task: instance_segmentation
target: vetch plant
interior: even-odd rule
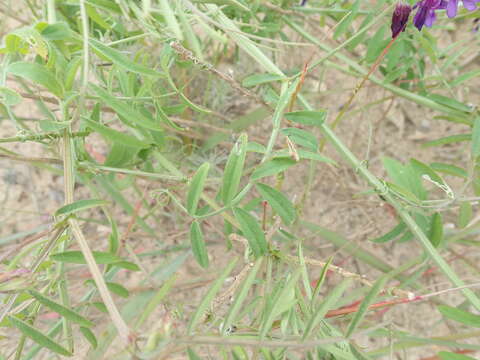
[[[401,32],[405,31],[409,18],[412,8],[406,3],[401,2],[396,4],[392,17],[391,24],[392,38],[396,38]]]
[[[480,347],[470,340],[478,336],[480,302],[475,261],[479,223],[476,213],[480,194],[480,116],[474,102],[480,76],[474,60],[478,52],[478,38],[460,30],[427,29],[441,12],[461,23],[458,9],[475,10],[478,1],[363,2],[358,0],[208,1],[47,0],[44,5],[28,0],[14,12],[0,5],[7,19],[1,47],[0,82],[0,158],[9,172],[0,174],[6,188],[21,188],[23,195],[3,197],[0,266],[0,357],[22,359],[82,356],[98,360],[113,354],[120,358],[331,359],[422,358],[415,348],[421,347],[428,357],[474,359]],[[449,45],[447,35],[440,40],[435,31],[451,31],[460,40]],[[27,168],[29,181],[12,172]],[[418,320],[428,306],[429,324]]]

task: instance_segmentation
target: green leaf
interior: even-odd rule
[[[248,241],[251,249],[255,257],[257,258],[263,255],[267,252],[268,248],[266,241],[265,235],[258,222],[251,214],[244,210],[240,208],[235,208],[233,211],[236,219],[240,225],[240,228],[243,234]]]
[[[199,265],[203,267],[203,268],[207,268],[209,264],[209,260],[203,235],[201,228],[198,222],[194,221],[191,225],[190,232],[190,238],[192,250],[194,256]]]
[[[421,46],[430,59],[431,63],[436,64],[438,60],[436,55],[436,51],[434,48],[435,43],[433,38],[428,34],[424,32],[420,33],[415,33],[415,40],[418,41]]]
[[[476,327],[480,328],[480,315],[476,315],[466,311],[456,308],[445,305],[438,305],[438,309],[443,316],[450,319],[472,327]]]
[[[346,32],[357,15],[359,6],[359,0],[357,0],[353,5],[352,3],[351,11],[345,16],[336,24],[334,33],[333,38],[337,40],[339,36]]]
[[[450,352],[441,351],[441,352],[437,353],[441,360],[475,360],[475,359],[469,356],[464,355]]]
[[[310,132],[302,129],[294,128],[285,128],[280,131],[292,141],[297,144],[305,147],[314,152],[318,151],[318,141],[316,137]]]
[[[474,121],[472,133],[472,139],[471,150],[472,156],[475,160],[480,154],[480,117],[477,117]]]
[[[50,92],[58,97],[62,97],[64,92],[62,86],[57,80],[53,73],[52,73],[45,67],[41,65],[36,63],[22,62],[17,62],[7,65],[6,72],[23,78],[27,80],[31,81],[44,87],[50,91]]]
[[[385,183],[391,192],[392,191],[397,196],[405,200],[407,200],[415,204],[419,205],[421,204],[421,200],[412,192],[394,183],[386,182]]]
[[[134,327],[138,328],[150,317],[156,315],[155,311],[157,307],[161,305],[164,298],[168,295],[172,288],[172,287],[177,279],[176,275],[173,275],[165,281],[164,281],[161,287],[157,290],[156,290],[154,295],[149,301],[146,305],[136,323]],[[175,270],[170,272],[173,273]]]
[[[260,194],[272,207],[281,217],[285,224],[289,225],[295,220],[296,214],[295,209],[292,204],[287,197],[277,190],[265,184],[259,183],[255,185]]]
[[[220,275],[215,281],[209,289],[198,306],[195,312],[192,316],[187,328],[188,335],[192,335],[194,331],[196,326],[201,320],[209,307],[215,296],[224,284],[224,282],[227,277],[233,269],[237,262],[238,258],[234,258],[227,266]]]
[[[440,213],[436,212],[432,217],[430,230],[429,237],[430,241],[435,248],[439,248],[438,247],[441,243],[443,239],[443,222],[442,217]]]
[[[289,275],[288,280],[283,284],[279,283],[280,288],[270,298],[270,303],[268,307],[266,307],[264,319],[261,325],[260,332],[260,338],[262,341],[270,330],[275,319],[276,318],[283,313],[293,308],[297,300],[295,296],[295,289],[302,270],[299,268]]]
[[[247,77],[243,79],[242,84],[243,87],[251,87],[267,83],[276,81],[280,81],[284,79],[284,76],[277,74],[272,74],[268,73],[266,74],[256,74],[248,76]]]
[[[101,55],[113,62],[115,64],[129,71],[140,74],[145,75],[158,77],[162,74],[157,71],[139,64],[132,61],[126,56],[122,53],[110,47],[103,44],[94,38],[90,38],[89,41],[90,46]]]
[[[103,302],[92,302],[91,305],[93,305],[97,310],[106,314],[108,314],[108,310],[106,306]]]
[[[230,309],[222,325],[221,330],[224,335],[227,334],[230,327],[236,320],[238,313],[241,309],[242,305],[246,298],[250,289],[254,283],[257,273],[263,261],[263,258],[259,258],[251,268],[247,277],[243,282],[238,291],[234,297],[234,301],[230,307]]]
[[[108,13],[117,14],[121,14],[122,10],[118,4],[109,0],[89,0],[89,4],[97,8],[102,9],[108,12]],[[125,30],[120,30],[121,33]]]
[[[445,145],[460,142],[466,141],[470,141],[472,139],[472,135],[470,134],[456,134],[458,135],[453,135],[441,138],[424,143],[423,146],[426,147]]]
[[[313,315],[309,320],[307,324],[302,338],[303,340],[307,339],[310,334],[324,317],[329,310],[337,303],[345,291],[351,283],[352,280],[348,278],[341,280],[343,281],[332,289],[334,290],[329,290],[325,298],[320,305]]]
[[[124,118],[128,121],[126,125],[131,126],[131,124],[135,124],[148,129],[162,131],[162,126],[161,128],[160,124],[155,123],[153,119],[144,115],[144,113],[136,110],[130,105],[124,101],[119,100],[110,94],[105,90],[96,85],[91,83],[90,86],[104,103],[110,107],[120,116]]]
[[[134,157],[138,154],[141,149],[137,147],[126,146],[122,143],[114,142],[111,147],[106,159],[105,158],[104,166],[120,168],[124,167],[131,162]]]
[[[286,119],[290,121],[304,125],[320,127],[324,122],[327,114],[326,110],[310,111],[305,110],[303,111],[298,111],[286,113],[285,114]]]
[[[450,85],[453,87],[457,86],[463,83],[464,82],[474,78],[480,76],[480,70],[477,69],[472,71],[463,73],[456,78],[456,79],[452,81]]]
[[[428,175],[429,178],[438,184],[442,186],[446,186],[445,182],[444,181],[430,166],[415,159],[410,159],[410,163],[413,168],[419,175],[422,179],[424,175]]]
[[[139,266],[137,264],[127,261],[121,261],[113,263],[113,267],[114,266],[132,271],[139,271],[141,270]]]
[[[251,179],[253,181],[261,179],[261,178],[277,174],[284,171],[290,167],[296,164],[296,162],[294,159],[287,157],[282,157],[278,158],[275,158],[262,164],[252,172]]]
[[[480,70],[473,70],[471,71],[470,71],[463,73],[450,83],[450,86],[454,87],[459,85],[467,81],[477,77],[480,76]]]
[[[59,23],[49,24],[41,31],[41,34],[45,39],[50,40],[64,40],[72,37],[72,32],[69,27],[68,24],[61,22],[57,22]]]
[[[464,112],[471,113],[473,110],[473,108],[466,105],[452,98],[437,94],[429,94],[428,98],[438,103],[459,111]]]
[[[42,131],[47,132],[57,132],[66,128],[70,126],[71,125],[71,121],[61,121],[63,122],[58,121],[44,120],[39,120],[38,123]]]
[[[348,327],[346,333],[347,338],[351,336],[366,314],[370,305],[373,303],[379,292],[383,289],[386,282],[389,278],[389,274],[385,274],[376,281],[363,300]]]
[[[405,223],[402,221],[393,228],[392,230],[381,236],[371,240],[373,242],[378,243],[382,243],[387,242],[394,239],[399,236],[406,231],[407,227]]]
[[[186,207],[189,214],[193,216],[196,214],[198,203],[204,188],[205,182],[207,178],[210,166],[211,165],[207,162],[202,164],[197,171],[190,182],[189,188],[187,196],[187,201]]]
[[[9,88],[2,86],[0,86],[0,103],[1,103],[7,106],[17,105],[18,104],[22,101],[22,97],[15,91]]]
[[[29,49],[29,46],[27,42],[21,37],[15,34],[11,33],[5,36],[5,41],[4,39],[5,47],[5,48],[0,50],[3,55],[4,51],[8,52],[6,53],[13,53],[18,52],[23,55],[27,54]]]
[[[426,191],[423,186],[419,172],[412,163],[404,165],[392,158],[386,157],[382,159],[385,168],[389,176],[393,181],[392,188],[396,191],[415,202],[426,199]]]
[[[72,59],[67,65],[65,70],[64,79],[64,86],[67,91],[71,90],[73,86],[78,69],[79,70],[80,66],[82,63],[82,58],[81,56],[77,56]]]
[[[81,251],[77,251],[68,251],[57,253],[50,255],[52,260],[60,262],[80,264],[86,264],[85,259]],[[118,263],[123,261],[123,259],[114,254],[107,252],[93,251],[93,255],[96,263],[99,264],[113,264]]]
[[[60,208],[55,212],[55,216],[67,215],[98,206],[103,206],[109,204],[106,201],[97,199],[82,199],[84,200],[79,200],[74,202],[70,204],[65,205]]]
[[[225,205],[231,204],[230,203],[237,193],[237,190],[240,183],[241,178],[243,171],[245,161],[247,144],[247,134],[242,134],[239,139],[232,149],[226,164],[222,181],[221,196]]]
[[[119,143],[128,147],[133,148],[145,148],[150,147],[148,143],[138,139],[135,137],[113,129],[105,126],[97,122],[84,118],[85,123],[92,129],[99,133],[101,135],[107,140],[111,141],[114,143]]]
[[[333,260],[333,256],[330,256],[329,258],[323,267],[319,277],[316,284],[315,288],[312,294],[311,301],[311,305],[312,309],[319,294],[323,284],[328,272],[328,269],[330,265]]]
[[[460,203],[460,209],[458,221],[458,227],[461,228],[465,228],[468,224],[471,221],[473,212],[472,209],[472,205],[469,201],[465,201]]]
[[[96,338],[93,332],[88,328],[84,327],[79,327],[80,331],[84,337],[90,344],[93,349],[96,349],[98,345],[97,339]]]
[[[92,327],[94,324],[90,321],[79,314],[52,300],[48,298],[36,291],[30,289],[29,294],[34,298],[41,304],[47,307],[51,310],[57,313],[66,318],[66,319],[85,327]]]
[[[247,152],[254,152],[258,153],[263,154],[266,152],[266,147],[256,142],[249,142],[247,145]]]
[[[434,162],[436,163],[431,163],[430,166],[433,170],[451,175],[463,178],[468,178],[468,172],[463,169],[454,165],[444,163],[440,163]]]
[[[106,285],[109,291],[123,298],[127,298],[129,296],[129,292],[123,285],[113,282],[106,282]],[[93,279],[89,279],[84,282],[94,287],[98,287],[97,286]]]
[[[190,360],[202,360],[202,358],[197,355],[192,348],[187,348],[187,352],[188,358]]]
[[[168,1],[161,1],[158,5],[163,18],[164,18],[165,24],[168,30],[168,33],[173,35],[177,39],[181,41],[184,40],[183,33],[178,22],[176,18],[175,11],[171,7]]]
[[[317,152],[312,152],[301,149],[298,149],[297,152],[301,160],[305,159],[328,163],[334,165],[338,164],[333,160],[325,156],[320,154]]]
[[[109,30],[112,28],[108,22],[102,17],[94,7],[87,3],[85,5],[87,14],[89,18],[100,26],[107,30]]]
[[[41,346],[50,350],[58,354],[65,356],[72,356],[73,354],[62,346],[49,337],[43,334],[42,331],[35,328],[29,324],[25,322],[14,316],[8,316],[9,321],[27,337],[31,339],[35,342]]]
[[[155,108],[157,112],[157,119],[161,121],[166,125],[176,130],[180,131],[184,131],[186,129],[179,126],[173,121],[169,118],[166,112],[162,107],[162,106],[159,101],[154,101]],[[181,113],[188,107],[184,104],[180,104],[178,107],[182,109],[178,112]]]
[[[368,43],[368,47],[365,61],[368,63],[372,63],[378,58],[385,47],[390,40],[389,38],[385,39],[385,34],[386,26],[381,26],[377,31],[370,39]]]
[[[125,287],[120,284],[113,282],[106,282],[107,287],[109,291],[121,297],[126,298],[129,296],[129,292]],[[93,280],[92,283],[94,283]]]

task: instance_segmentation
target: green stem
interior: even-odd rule
[[[411,92],[398,87],[390,83],[384,81],[372,75],[369,79],[374,83],[388,90],[394,94],[417,103],[417,104],[422,105],[434,110],[458,117],[465,117],[466,114],[448,107],[440,104],[428,98]],[[356,62],[350,59],[346,56],[338,52],[321,42],[314,36],[305,31],[302,27],[284,16],[284,22],[306,39],[316,45],[322,50],[327,52],[327,55],[330,54],[347,65],[349,68],[340,67],[336,64],[338,69],[346,73],[351,73],[351,69],[353,69],[362,75],[366,75],[369,72]]]
[[[465,286],[464,282],[460,279],[448,264],[433,246],[428,238],[411,216],[388,190],[385,184],[377,178],[367,169],[343,143],[325,123],[320,127],[323,134],[332,144],[344,159],[350,164],[352,168],[359,172],[372,187],[385,198],[386,201],[394,207],[400,217],[415,236],[429,256],[451,282],[454,286],[458,287]],[[480,300],[471,289],[465,288],[461,290],[464,295],[476,309],[480,310]],[[302,97],[299,97],[306,108],[310,110],[314,109]]]
[[[21,358],[22,351],[23,351],[26,339],[26,336],[22,334],[21,338],[20,339],[15,353],[15,357],[14,360],[20,360]]]
[[[19,136],[4,138],[0,139],[0,143],[21,142],[30,141],[34,141],[51,140],[61,138],[63,137],[63,133],[55,132],[50,133],[38,134],[23,136]],[[71,133],[71,137],[86,137],[92,132],[88,131],[82,131],[76,132]]]
[[[83,0],[79,0],[80,10],[80,14],[82,22],[82,28],[83,50],[83,65],[82,82],[80,102],[80,107],[82,107],[83,102],[88,84],[89,62],[89,32],[88,17],[86,12],[85,1]]]
[[[388,190],[384,183],[375,177],[356,157],[333,132],[325,122],[320,127],[321,132],[332,144],[340,154],[351,166],[355,170],[377,191],[383,194],[388,203],[389,203],[397,210],[398,214],[409,228],[421,244],[429,256],[452,283],[456,287],[464,286],[464,284],[433,246],[427,237],[419,227],[411,216]],[[396,87],[371,76],[371,80],[398,95],[414,101],[422,105],[454,115],[463,114],[439,104],[431,100]],[[252,45],[248,39],[235,36],[233,31],[229,35],[233,40],[267,71],[280,75],[284,75],[282,71],[268,59],[265,61],[265,55],[257,56],[260,50],[252,51],[251,46]],[[302,28],[285,17],[286,23],[303,36],[313,43],[317,45],[325,51],[333,51],[331,49],[309,34]],[[222,10],[214,5],[209,5],[210,10],[215,11],[217,20],[223,25],[236,32],[240,30],[223,14]],[[471,289],[464,288],[462,291],[463,295],[480,311],[480,300]],[[336,51],[335,56],[346,63],[350,66],[364,75],[369,73],[356,63]],[[313,110],[312,106],[299,94],[298,99],[307,110]]]
[[[395,37],[390,41],[371,68],[369,72],[364,76],[362,80],[354,89],[350,97],[331,125],[331,129],[335,129],[338,124],[341,120],[346,112],[350,107],[354,99],[369,78],[378,67],[380,63],[384,58],[390,48],[393,44],[397,37]]]
[[[56,15],[55,4],[55,0],[47,0],[47,20],[49,24],[52,24],[56,22]]]
[[[73,234],[79,245],[93,279],[98,289],[100,295],[108,311],[114,325],[123,341],[129,343],[130,332],[127,325],[121,316],[106,285],[104,278],[94,258],[88,243],[82,232],[78,222],[75,218],[71,218],[67,221]],[[70,135],[70,126],[64,130],[63,139],[64,184],[66,205],[74,201],[74,186],[75,180],[72,148],[73,144]],[[80,105],[78,109],[78,115],[83,111],[83,99],[88,83],[88,70],[89,66],[88,47],[88,18],[86,13],[84,0],[79,0],[84,42],[83,41],[84,50],[84,70],[82,74],[82,84]]]

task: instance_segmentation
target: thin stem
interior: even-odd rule
[[[81,21],[82,23],[82,28],[83,50],[83,65],[82,84],[80,94],[81,92],[81,104],[85,95],[88,84],[89,64],[89,32],[88,17],[86,12],[85,1],[83,0],[79,0]]]
[[[450,292],[460,290],[467,288],[471,288],[480,286],[480,283],[474,283],[459,287],[447,289],[439,291],[424,295],[415,296],[411,296],[404,298],[382,301],[371,305],[367,308],[370,310],[401,304],[404,304],[413,302],[424,301],[430,298]],[[326,318],[334,317],[348,314],[353,313],[358,311],[361,305],[362,304],[354,304],[356,305],[341,308],[335,310],[331,310],[326,314]]]
[[[55,1],[56,0],[47,0],[47,20],[49,24],[52,24],[56,22]]]
[[[130,340],[130,332],[128,326],[122,318],[107,287],[102,274],[93,256],[93,254],[80,228],[78,221],[74,218],[70,218],[68,221],[72,232],[79,245],[93,279],[98,289],[99,293],[120,336],[127,344]],[[65,202],[68,204],[74,202],[74,186],[75,180],[72,147],[72,141],[70,135],[70,126],[64,130],[63,137],[63,150]],[[80,8],[84,43],[84,70],[82,76],[82,81],[81,98],[83,98],[85,92],[88,84],[88,20],[85,8],[84,0],[80,0]],[[79,113],[83,110],[83,100],[80,100]]]
[[[22,352],[25,344],[26,338],[26,336],[22,334],[22,335],[19,341],[16,351],[14,360],[20,360],[21,358]]]
[[[64,177],[64,183],[65,205],[73,203],[74,199],[73,191],[74,191],[74,174],[72,158],[72,146],[69,135],[71,129],[67,128],[63,130],[63,155]],[[63,305],[69,308],[70,303],[67,290],[65,272],[65,265],[61,262],[58,267],[59,279],[59,291],[61,300]],[[68,342],[68,347],[70,351],[73,351],[74,344],[73,341],[73,333],[71,324],[67,318],[62,319],[63,333]],[[60,246],[60,251],[65,251],[67,246],[66,242],[62,242]]]
[[[91,250],[81,230],[77,220],[72,218],[68,221],[73,234],[77,241],[85,258],[86,262],[97,287],[100,295],[108,311],[113,323],[122,339],[129,344],[130,341],[130,331],[127,325],[121,316],[120,312],[118,310],[108,289],[98,266],[94,258]]]
[[[363,78],[361,82],[356,86],[351,95],[349,99],[330,126],[333,130],[335,128],[341,120],[346,112],[350,107],[354,99],[369,78],[372,73],[377,69],[379,65],[386,55],[393,44],[397,37],[396,37],[391,40],[382,52],[373,65],[370,70]]]
[[[324,60],[331,66],[335,67],[341,71],[348,74],[352,74],[352,69],[362,75],[369,73],[358,62],[351,59],[338,51],[336,51],[339,47],[333,49],[321,42],[314,36],[308,33],[307,31],[287,17],[283,17],[285,23],[302,36],[316,45],[322,50],[327,52],[326,57],[334,56],[339,60],[347,65],[347,67],[338,66],[335,62],[328,62],[328,60]],[[465,117],[465,114],[449,107],[436,102],[426,97],[401,88],[391,83],[388,83],[381,79],[374,76],[370,76],[370,80],[377,85],[381,86],[394,94],[427,107],[431,109],[455,116]],[[309,70],[323,62],[317,61],[312,64],[309,68]],[[300,73],[296,75],[300,77]]]
[[[293,336],[286,340],[258,340],[239,337],[233,338],[213,336],[195,336],[169,339],[171,342],[179,344],[202,345],[217,345],[229,347],[236,346],[246,346],[256,348],[277,348],[300,349],[305,349],[314,348],[322,345],[333,344],[350,340],[365,335],[383,327],[387,324],[385,323],[380,323],[380,324],[358,332],[347,339],[343,337],[331,337],[309,341],[301,341],[301,338]]]
[[[37,270],[40,265],[45,259],[50,252],[50,251],[56,243],[59,238],[65,230],[65,224],[59,224],[57,229],[55,233],[49,240],[42,249],[40,253],[37,257],[34,262],[29,269],[32,274]],[[3,306],[3,310],[0,314],[0,324],[4,320],[5,316],[7,316],[13,307],[20,293],[17,293],[9,298],[5,305]]]
[[[142,0],[142,8],[144,16],[148,16],[150,15],[151,7],[151,0]]]
[[[366,167],[335,134],[325,122],[320,127],[321,132],[334,146],[339,153],[349,164],[356,171],[378,192],[382,194],[388,203],[389,203],[396,209],[398,214],[423,247],[428,255],[455,286],[459,287],[464,286],[463,282],[452,269],[433,246],[428,238],[409,213],[388,189],[385,184],[369,171]],[[258,48],[252,49],[252,44],[246,37],[238,36],[233,32],[229,32],[229,34],[235,42],[266,70],[276,74],[285,76],[285,74],[262,53]],[[452,114],[452,110],[431,100],[409,92],[386,83],[372,76],[372,81],[381,85],[390,90],[396,94],[436,110],[444,111],[448,113]],[[285,22],[303,36],[326,51],[332,51],[330,48],[325,46],[299,26],[285,17]],[[230,29],[237,30],[235,24],[223,14],[222,10],[213,5],[208,5],[209,10],[215,11],[216,19]],[[468,288],[461,289],[463,294],[472,304],[476,308],[480,311],[480,298]],[[361,66],[342,55],[337,52],[335,56],[363,74],[368,73]],[[298,94],[298,99],[307,110],[313,110],[312,106],[305,100],[301,94]],[[454,114],[459,114],[455,110]]]
[[[53,140],[55,139],[62,138],[64,134],[57,132],[49,132],[51,133],[36,134],[32,135],[22,136],[23,135],[13,137],[3,138],[0,139],[0,143],[20,142],[31,141]],[[80,131],[71,133],[70,137],[86,137],[92,132],[88,131]]]
[[[438,252],[433,246],[429,239],[411,216],[396,199],[383,182],[376,178],[366,167],[362,162],[358,160],[355,156],[341,141],[328,126],[324,123],[320,128],[323,134],[332,144],[336,149],[352,167],[362,175],[362,177],[394,207],[400,217],[419,241],[429,256],[436,264],[444,274],[455,286],[460,287],[465,285],[462,281]],[[467,288],[462,288],[462,293],[472,304],[476,309],[480,310],[480,300],[474,292]],[[312,109],[310,105],[302,98],[306,109]]]

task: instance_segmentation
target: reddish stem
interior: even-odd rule
[[[397,37],[393,37],[384,49],[375,62],[368,73],[365,76],[359,84],[354,90],[352,94],[349,99],[335,119],[331,126],[333,130],[339,122],[343,117],[346,112],[350,107],[355,97],[369,78],[373,72],[377,69],[379,65],[386,55],[393,44]]]

